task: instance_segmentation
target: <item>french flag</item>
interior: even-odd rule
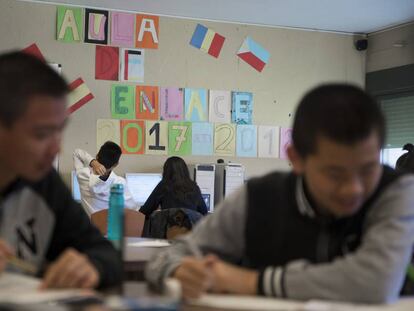
[[[217,58],[219,55],[225,40],[225,38],[219,34],[212,30],[198,23],[191,39],[190,44],[195,47]]]

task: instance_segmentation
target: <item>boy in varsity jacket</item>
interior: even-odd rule
[[[98,230],[91,225],[88,217],[80,205],[73,200],[69,191],[57,173],[52,167],[52,163],[60,148],[61,136],[67,117],[65,103],[65,97],[68,87],[65,81],[45,63],[32,56],[17,52],[0,55],[0,248],[0,271],[14,269],[8,262],[11,256],[16,256],[36,267],[38,275],[43,277],[42,287],[76,287],[87,288],[111,286],[120,282],[122,265],[118,254],[109,242],[101,236]]]
[[[380,149],[384,142],[385,128],[383,116],[376,102],[362,90],[353,86],[338,84],[331,84],[318,87],[307,94],[300,103],[296,111],[292,135],[293,142],[287,151],[294,170],[290,173],[272,173],[264,177],[252,179],[236,193],[225,199],[215,212],[200,223],[190,235],[180,240],[172,247],[152,260],[147,266],[146,277],[155,288],[162,288],[164,278],[173,277],[181,282],[184,297],[197,297],[205,291],[270,296],[301,300],[324,299],[354,302],[379,303],[394,301],[398,297],[412,253],[414,240],[414,176],[404,175],[380,164]]]

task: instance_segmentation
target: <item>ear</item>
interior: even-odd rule
[[[287,154],[290,161],[293,167],[293,171],[298,175],[299,175],[303,174],[304,170],[304,159],[303,159],[295,148],[293,144],[291,144],[287,149]]]

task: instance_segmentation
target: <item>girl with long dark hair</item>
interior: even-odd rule
[[[195,182],[190,179],[189,171],[185,162],[182,158],[174,156],[167,159],[163,168],[163,178],[150,195],[145,203],[140,209],[141,212],[147,216],[151,215],[159,206],[161,209],[178,208],[184,208],[194,210],[204,215],[208,212],[206,205],[201,195],[201,191]]]

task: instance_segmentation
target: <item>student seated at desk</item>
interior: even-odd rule
[[[408,143],[403,146],[403,150],[406,150],[407,152],[400,156],[397,161],[396,164],[396,169],[401,171],[405,171],[410,173],[414,173],[414,145],[410,143]]]
[[[124,178],[119,176],[114,172],[114,168],[118,165],[122,152],[120,146],[113,142],[107,140],[101,147],[95,159],[85,151],[80,149],[76,149],[73,154],[73,160],[80,189],[82,203],[89,216],[98,211],[108,208],[111,184],[122,184],[124,187],[124,207],[130,209],[139,210],[139,205],[133,199],[132,195],[129,191]]]
[[[73,200],[70,192],[52,166],[53,161],[59,151],[63,130],[67,119],[66,102],[67,84],[52,68],[38,59],[20,52],[13,52],[0,56],[0,237],[0,271],[13,268],[8,264],[16,261],[15,256],[28,263],[43,279],[42,287],[74,287],[87,288],[112,286],[120,282],[122,273],[122,263],[117,253],[110,243],[91,225],[88,217],[80,205]]]
[[[197,211],[204,216],[208,213],[207,207],[202,197],[201,192],[197,184],[190,179],[189,171],[185,162],[182,158],[174,156],[167,159],[165,163],[164,163],[162,179],[150,195],[145,203],[140,209],[141,212],[147,216],[149,216],[160,207],[161,209],[178,208],[183,208]]]
[[[293,144],[288,149],[288,155],[293,167],[293,172],[287,173],[275,172],[263,177],[250,180],[243,188],[229,197],[216,209],[214,214],[204,219],[193,229],[192,233],[179,240],[176,244],[150,261],[146,269],[146,277],[152,286],[161,289],[165,278],[172,277],[180,281],[184,297],[196,297],[207,291],[222,293],[271,296],[297,300],[322,299],[353,302],[376,303],[391,302],[398,298],[412,251],[414,240],[414,176],[404,175],[380,164],[380,149],[384,142],[385,128],[383,115],[377,103],[362,90],[354,86],[339,84],[327,84],[310,91],[301,101],[296,111],[292,134]]]

